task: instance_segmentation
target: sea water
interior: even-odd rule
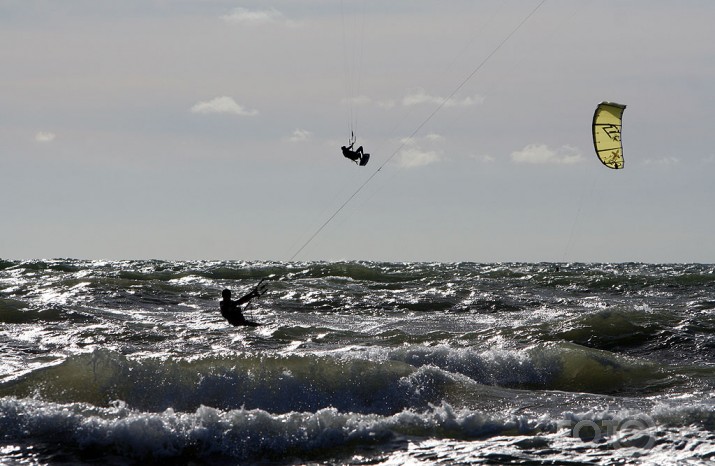
[[[715,459],[715,267],[711,265],[460,263],[139,261],[0,261],[0,461],[4,464],[387,464],[711,464]],[[217,310],[222,289],[230,288],[236,298],[267,277],[268,292],[246,310],[246,318],[264,324],[258,328],[230,327]]]

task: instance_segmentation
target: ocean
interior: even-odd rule
[[[393,465],[476,464],[713,464],[715,453],[715,266],[698,264],[458,263],[167,261],[103,261],[62,259],[0,262],[0,464],[124,465],[129,464]],[[228,326],[218,311],[221,289],[230,288],[236,297],[251,290],[264,277],[269,291],[246,310],[246,317],[264,325],[254,328]]]

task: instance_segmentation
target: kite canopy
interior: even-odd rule
[[[609,102],[601,102],[597,107],[594,114],[592,130],[595,149],[598,157],[603,164],[612,169],[622,169],[624,165],[621,137],[622,115],[626,105]]]

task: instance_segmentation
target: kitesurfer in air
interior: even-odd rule
[[[225,288],[222,292],[222,299],[220,302],[220,310],[223,317],[233,326],[256,326],[260,324],[252,322],[245,319],[240,306],[244,304],[249,304],[252,299],[260,297],[266,289],[261,289],[259,283],[251,292],[236,300],[231,300],[231,291]]]
[[[363,152],[363,147],[359,146],[357,150],[353,150],[354,142],[353,140],[348,146],[341,146],[342,153],[345,157],[349,159],[362,166],[366,165],[371,155]]]

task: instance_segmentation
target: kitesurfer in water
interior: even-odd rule
[[[353,150],[354,142],[350,142],[349,146],[341,146],[342,153],[345,157],[349,159],[362,166],[366,165],[370,155],[363,152],[363,147],[359,146],[357,150]]]
[[[260,297],[262,293],[258,286],[250,292],[237,300],[231,300],[231,291],[225,288],[222,292],[222,299],[220,302],[220,310],[223,317],[233,326],[245,325],[254,326],[259,324],[246,320],[242,313],[241,306],[244,304],[248,304],[252,299]]]

